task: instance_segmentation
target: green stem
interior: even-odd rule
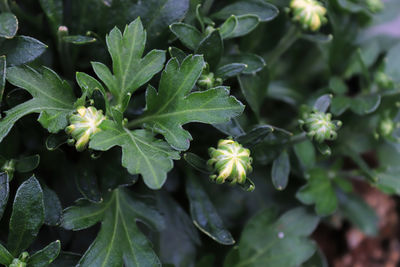
[[[273,50],[268,59],[267,63],[270,67],[271,66],[275,65],[276,62],[296,40],[300,37],[301,31],[301,30],[297,25],[293,24],[291,24],[290,28],[279,42],[275,49]]]

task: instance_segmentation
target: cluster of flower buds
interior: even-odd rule
[[[342,126],[342,122],[337,120],[333,121],[331,120],[332,116],[330,113],[326,113],[314,110],[310,113],[306,113],[303,120],[299,120],[300,126],[306,131],[308,136],[313,139],[319,143],[321,143],[327,140],[332,140],[336,139],[337,135],[337,130]]]
[[[327,22],[327,18],[325,17],[326,13],[326,9],[319,1],[315,0],[292,0],[290,4],[290,9],[293,16],[293,20],[297,22],[301,25],[303,29],[308,30],[315,31],[319,30],[321,26]]]
[[[218,86],[222,85],[222,79],[220,78],[215,78],[214,73],[210,72],[208,73],[204,73],[206,71],[203,71],[203,73],[198,80],[197,83],[197,84],[200,88],[205,90],[208,89]]]
[[[66,129],[66,133],[71,135],[76,141],[75,146],[78,151],[81,151],[85,149],[92,135],[100,131],[99,125],[107,118],[102,114],[102,110],[98,110],[94,107],[78,107],[76,113],[71,115],[69,119],[70,125]]]
[[[217,149],[213,148],[209,148],[209,152],[211,159],[208,160],[207,164],[213,167],[216,173],[209,177],[217,183],[221,184],[228,180],[232,184],[244,184],[246,180],[247,174],[252,171],[252,165],[251,167],[252,159],[250,156],[250,150],[245,148],[237,142],[230,139],[219,140]]]
[[[9,266],[10,267],[26,267],[28,266],[27,263],[29,256],[28,252],[22,252],[19,257],[20,258],[14,258],[12,262]]]
[[[378,124],[376,129],[374,135],[376,139],[380,138],[384,138],[388,140],[389,141],[396,142],[400,142],[399,134],[400,132],[400,125],[399,118],[400,120],[400,115],[399,111],[393,112],[393,110],[385,110],[381,115],[380,113]],[[396,103],[396,108],[398,109],[400,105],[400,103]]]

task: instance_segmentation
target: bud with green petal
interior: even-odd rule
[[[245,183],[246,179],[248,173],[252,171],[252,165],[251,167],[252,159],[250,156],[250,150],[245,148],[237,142],[230,139],[219,140],[217,149],[213,148],[209,148],[209,152],[211,159],[206,163],[211,166],[212,166],[217,174],[209,176],[218,183],[223,183],[226,181],[230,181],[232,185],[237,183],[241,184]]]
[[[211,72],[207,73],[206,74],[204,70],[203,73],[198,80],[197,83],[198,86],[203,89],[207,89],[218,86],[222,85],[222,79],[220,78],[215,78],[214,73]]]
[[[98,110],[94,107],[79,107],[75,113],[71,115],[69,119],[70,125],[66,129],[67,134],[70,134],[76,141],[75,146],[78,151],[81,151],[85,149],[92,135],[100,131],[99,125],[107,118],[102,114],[102,110]]]
[[[19,257],[20,258],[14,258],[12,262],[9,266],[10,267],[27,267],[27,262],[29,258],[29,256],[28,252],[22,252]]]
[[[1,166],[0,170],[5,172],[8,174],[10,181],[12,178],[15,170],[16,162],[16,161],[12,159],[10,160],[6,160],[4,164]]]
[[[302,127],[307,133],[310,138],[315,139],[319,144],[326,140],[332,140],[336,139],[337,135],[336,131],[341,127],[342,123],[341,121],[331,121],[332,116],[330,113],[326,113],[318,111],[313,111],[305,116],[304,120],[299,120],[299,122]]]
[[[292,0],[290,4],[290,9],[292,12],[294,21],[299,22],[302,27],[307,30],[315,31],[319,30],[321,26],[327,22],[327,18],[325,17],[326,13],[326,9],[319,1],[313,0]]]

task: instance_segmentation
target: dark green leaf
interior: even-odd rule
[[[115,189],[107,203],[107,209],[105,210],[101,228],[95,240],[79,261],[78,265],[83,267],[92,266],[127,266],[159,266],[160,262],[152,248],[151,244],[137,226],[135,222],[139,220],[149,223],[153,226],[160,228],[163,222],[162,218],[155,210],[151,210],[148,206],[130,196],[127,192],[122,189]]]
[[[265,97],[268,87],[269,79],[269,75],[268,71],[264,71],[259,73],[251,75],[245,75],[243,74],[238,77],[240,88],[247,101],[250,105],[251,109],[259,116],[260,109]]]
[[[183,150],[187,150],[191,139],[191,134],[180,126],[190,122],[215,123],[222,123],[240,114],[243,110],[243,105],[237,100],[233,96],[229,96],[229,91],[224,87],[218,87],[203,91],[190,93],[190,92],[201,73],[204,65],[204,62],[201,56],[195,56],[189,56],[179,65],[176,59],[171,59],[163,72],[159,86],[158,93],[154,88],[149,87],[146,93],[147,108],[142,117],[129,123],[129,126],[143,125],[153,131],[164,135],[169,144],[176,149]]]
[[[47,46],[41,42],[31,37],[25,36],[17,36],[12,39],[4,40],[0,46],[0,55],[6,55],[7,59],[7,66],[16,66],[24,64],[32,61],[39,57],[46,50]]]
[[[6,57],[4,56],[0,56],[0,107],[3,97],[4,91],[6,79]],[[1,119],[1,115],[0,117]]]
[[[238,22],[236,16],[232,15],[220,26],[220,32],[222,39],[225,39],[229,37],[234,31],[237,26]]]
[[[310,140],[306,140],[302,142],[294,145],[294,151],[300,164],[304,171],[307,171],[311,169],[315,166],[316,158],[315,148]]]
[[[320,249],[317,249],[317,250],[311,258],[306,262],[302,264],[302,267],[329,267],[326,257]]]
[[[343,80],[338,77],[333,76],[329,81],[329,87],[332,91],[333,92],[337,94],[343,94],[347,93],[348,89],[346,84],[345,84]]]
[[[272,166],[271,176],[273,184],[274,185],[276,189],[281,190],[285,189],[288,183],[289,176],[290,172],[290,164],[288,152],[284,151],[279,155],[279,157],[274,160]]]
[[[111,121],[107,121],[103,123],[103,130],[93,136],[90,142],[90,148],[98,150],[105,151],[114,146],[122,146],[122,165],[128,169],[129,173],[134,174],[141,174],[147,186],[153,189],[159,189],[164,183],[166,179],[166,173],[173,168],[173,159],[179,159],[179,153],[171,149],[171,147],[165,142],[159,139],[154,139],[154,134],[149,131],[140,129],[132,131],[122,127]]]
[[[37,154],[32,156],[22,158],[16,161],[16,165],[15,167],[16,171],[24,173],[32,171],[37,168],[40,162],[40,156]]]
[[[276,7],[262,0],[249,0],[245,1],[239,1],[225,7],[223,9],[212,15],[212,18],[221,19],[226,19],[233,15],[237,16],[242,15],[253,14],[258,16],[260,21],[269,21],[273,19],[278,15],[279,11]]]
[[[398,63],[399,63],[400,59],[400,44],[398,44],[394,46],[388,51],[386,58],[385,73],[392,79],[396,82],[400,82],[400,67]]]
[[[235,241],[228,230],[227,230],[223,224],[223,222],[213,204],[199,182],[197,177],[190,173],[187,178],[186,183],[186,192],[190,202],[190,212],[194,223],[197,227],[199,229],[214,240],[224,245],[231,245],[235,243]]]
[[[173,58],[175,57],[178,61],[180,63],[184,62],[183,61],[187,56],[187,54],[178,48],[174,47],[169,47],[168,51],[169,51],[170,56]]]
[[[17,18],[14,14],[6,12],[0,14],[0,37],[6,38],[9,39],[13,38],[17,32],[18,28],[18,22]]]
[[[6,248],[0,243],[0,264],[2,264],[6,266],[9,266],[14,258]]]
[[[28,266],[33,267],[45,267],[52,263],[57,257],[59,255],[61,246],[60,245],[60,241],[58,240],[51,243],[40,251],[38,251],[31,256],[28,261]]]
[[[12,212],[9,225],[8,247],[10,251],[14,256],[18,256],[23,251],[28,248],[38,233],[44,221],[45,209],[44,211],[43,192],[38,181],[33,176],[25,181],[18,189],[14,200]]]
[[[171,25],[170,24],[170,29],[183,44],[188,48],[192,50],[196,50],[200,43],[202,39],[202,34],[194,27],[190,25],[182,23],[175,23]]]
[[[0,175],[0,221],[1,219],[3,214],[8,200],[9,194],[9,178],[7,173],[5,172],[1,172]]]
[[[61,203],[56,193],[45,185],[42,186],[43,190],[43,197],[45,213],[45,217],[44,222],[45,224],[50,226],[54,226],[58,225],[61,219],[62,213],[62,208]]]
[[[79,254],[69,252],[61,251],[59,255],[49,266],[50,267],[67,267],[76,266],[79,260],[81,255]]]
[[[255,185],[253,181],[249,178],[247,176],[245,183],[242,184],[238,184],[238,186],[240,186],[243,190],[247,192],[251,192],[254,191],[255,187]]]
[[[255,29],[258,25],[260,21],[259,22],[259,17],[255,15],[242,15],[236,17],[237,22],[236,26],[233,30],[233,31],[228,34],[225,34],[225,35],[224,39],[228,39],[240,37],[245,35],[249,33]]]
[[[15,122],[24,116],[31,113],[40,113],[39,120],[43,127],[47,128],[50,132],[55,133],[67,126],[67,115],[71,113],[73,109],[73,105],[75,98],[71,88],[67,82],[60,79],[59,76],[50,69],[44,68],[43,73],[40,73],[33,69],[28,67],[13,67],[7,69],[7,80],[14,85],[23,88],[29,92],[34,98],[5,112],[7,116],[0,121],[0,141],[8,134]]]
[[[72,230],[76,231],[88,228],[100,221],[103,218],[104,212],[108,207],[106,203],[103,202],[98,204],[90,202],[84,199],[79,199],[75,204],[75,206],[71,206],[64,210],[62,218],[61,226],[68,230]]]
[[[61,0],[40,0],[39,2],[44,12],[45,13],[50,25],[54,35],[55,34],[56,34],[60,25],[62,25],[63,15],[63,1]]]
[[[238,75],[244,71],[247,67],[247,65],[242,63],[230,63],[232,64],[228,64],[218,67],[215,74],[216,76],[225,80],[231,77]]]
[[[85,166],[82,166],[76,176],[75,182],[79,191],[83,196],[86,199],[93,202],[98,203],[102,201],[102,198],[97,181],[97,177],[94,172],[94,170]]]
[[[268,125],[259,125],[261,126],[257,126],[248,132],[235,138],[238,142],[245,146],[253,146],[263,141],[274,129],[272,126]]]
[[[199,45],[197,51],[196,49],[196,54],[200,54],[204,55],[204,60],[210,65],[211,69],[211,70],[215,69],[220,61],[221,58],[224,50],[222,38],[219,32],[219,30],[214,30],[214,31],[202,40]]]
[[[46,143],[46,148],[51,151],[55,150],[65,143],[67,143],[69,137],[64,133],[59,133],[61,134],[50,134],[46,140],[45,145]]]
[[[338,203],[337,197],[336,195],[330,179],[327,175],[326,171],[322,169],[313,169],[309,171],[309,177],[306,185],[300,188],[296,195],[299,200],[306,205],[315,204],[316,213],[322,216],[331,214],[336,210]]]
[[[323,44],[331,42],[333,38],[333,35],[329,34],[328,35],[320,34],[304,34],[304,32],[301,36],[301,38],[309,41],[321,44]]]
[[[381,100],[381,96],[378,94],[373,94],[369,95],[357,96],[358,97],[352,99],[351,103],[350,108],[352,111],[359,115],[363,115],[368,114],[373,112],[379,107]]]
[[[184,154],[184,159],[193,167],[197,170],[206,174],[211,174],[212,170],[212,169],[207,163],[207,161],[197,155],[189,152]]]
[[[77,45],[83,45],[92,43],[96,42],[96,38],[88,36],[76,35],[72,35],[74,36],[67,36],[63,37],[63,41],[69,43],[71,43]]]
[[[332,95],[328,94],[324,94],[326,95],[323,95],[317,99],[314,105],[314,109],[315,109],[321,112],[325,113],[328,109],[331,103]]]
[[[240,124],[236,118],[232,118],[231,120],[225,123],[217,124],[213,124],[213,126],[221,132],[229,136],[236,137],[245,133]]]
[[[242,54],[230,55],[226,57],[223,58],[222,63],[224,64],[237,63],[246,64],[247,68],[243,71],[243,74],[255,74],[255,73],[260,71],[266,66],[265,62],[263,58],[257,55],[248,53],[244,53]]]
[[[346,96],[343,96],[340,95],[333,97],[331,105],[330,110],[334,116],[335,115],[338,116],[344,113],[351,105],[351,99]]]

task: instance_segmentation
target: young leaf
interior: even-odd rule
[[[182,125],[191,122],[214,123],[222,123],[240,114],[244,108],[242,104],[232,96],[229,96],[229,91],[223,87],[217,87],[204,91],[189,93],[200,75],[204,66],[204,62],[201,56],[188,56],[179,67],[177,59],[171,59],[163,72],[160,83],[158,92],[152,87],[148,88],[146,94],[147,107],[142,117],[131,122],[130,126],[142,125],[158,133],[164,135],[169,144],[176,149],[181,150],[187,150],[191,139],[190,133],[183,129]]]
[[[46,267],[56,259],[60,252],[60,248],[61,248],[59,240],[56,240],[48,245],[44,248],[42,250],[38,251],[31,256],[28,261],[28,266],[33,267]]]
[[[236,16],[232,15],[220,26],[220,33],[222,38],[225,39],[229,37],[234,31],[237,26],[238,21]]]
[[[18,189],[15,197],[9,226],[8,247],[11,253],[15,256],[17,256],[30,245],[38,233],[44,221],[44,213],[43,192],[38,181],[33,176],[25,181]]]
[[[249,33],[255,29],[258,25],[259,24],[259,20],[258,16],[254,15],[244,15],[240,16],[236,16],[237,22],[236,26],[233,31],[228,34],[225,34],[224,39],[228,39],[240,37],[245,35]]]
[[[100,126],[104,129],[93,136],[89,144],[90,148],[98,150],[105,151],[114,146],[122,146],[122,165],[128,169],[129,173],[134,174],[141,174],[146,185],[153,189],[159,189],[164,183],[166,179],[166,173],[173,168],[173,159],[179,159],[179,153],[171,149],[171,148],[166,142],[154,138],[154,134],[146,130],[136,130],[132,131],[123,127],[112,121],[106,121]]]
[[[170,29],[183,44],[188,48],[192,50],[196,50],[202,39],[202,34],[194,27],[188,24],[180,23],[175,23],[171,25],[170,24]]]
[[[13,258],[14,258],[6,248],[0,243],[0,264],[2,264],[6,266],[9,266],[12,262]]]
[[[0,14],[0,37],[8,39],[10,39],[14,37],[18,29],[18,21],[16,16],[11,13],[5,12]]]
[[[255,54],[245,53],[241,53],[243,54],[230,55],[223,58],[222,61],[223,64],[238,63],[239,63],[247,65],[246,69],[244,71],[243,69],[243,74],[254,74],[262,70],[266,65],[266,64],[263,58]]]
[[[296,196],[301,202],[307,205],[315,204],[316,213],[322,216],[328,215],[332,213],[336,210],[338,203],[337,197],[329,177],[327,175],[325,170],[321,169],[314,169],[309,172],[309,176],[308,183],[299,189]]]
[[[197,228],[210,237],[219,243],[226,245],[231,245],[235,243],[235,241],[228,230],[224,227],[223,222],[213,204],[197,179],[193,174],[189,173],[187,178],[186,185],[186,192],[190,202],[190,211],[193,221]]]
[[[83,267],[92,266],[127,266],[156,266],[160,265],[159,259],[153,250],[151,244],[136,225],[136,221],[140,220],[159,230],[163,227],[163,221],[161,216],[157,212],[141,202],[131,197],[128,192],[122,189],[117,189],[112,192],[111,196],[107,202],[102,221],[102,226],[96,238],[81,259],[78,265]]]
[[[290,172],[290,165],[289,156],[287,152],[283,151],[273,162],[271,174],[273,184],[278,190],[282,190],[285,189],[288,183],[288,180]]]
[[[8,175],[6,172],[2,172],[1,174],[0,172],[0,219],[1,219],[7,203],[9,195],[9,180]]]
[[[316,228],[319,221],[318,217],[307,212],[305,208],[296,208],[288,211],[276,220],[274,215],[270,210],[266,210],[258,214],[249,220],[241,236],[237,257],[233,266],[239,267],[262,266],[299,266],[314,254],[316,247],[314,243],[306,237]]]
[[[31,37],[25,36],[17,36],[11,39],[5,40],[0,44],[0,55],[6,55],[7,59],[7,66],[16,66],[24,64],[32,61],[39,57],[43,53],[47,46],[41,42]]]
[[[7,80],[12,84],[18,87],[23,88],[29,92],[33,97],[32,99],[6,111],[6,117],[0,120],[0,142],[8,134],[15,122],[27,114],[36,113],[40,113],[38,121],[51,132],[55,133],[67,126],[67,115],[73,111],[73,105],[75,98],[72,89],[66,81],[61,80],[57,74],[48,68],[44,68],[43,73],[40,73],[33,69],[28,67],[12,67],[7,69]]]
[[[106,38],[108,50],[112,58],[113,64],[113,75],[111,75],[109,69],[103,65],[95,64],[93,66],[96,73],[103,82],[105,83],[112,94],[116,99],[116,103],[119,110],[123,111],[126,109],[132,93],[149,80],[157,73],[161,70],[165,61],[165,51],[157,50],[151,50],[143,59],[142,57],[146,41],[146,33],[144,30],[140,19],[139,18],[127,25],[123,33],[116,27],[108,34]]]
[[[247,67],[247,65],[242,63],[230,63],[232,64],[228,64],[221,66],[218,67],[215,74],[218,78],[219,77],[224,80],[237,75],[243,72]]]
[[[96,42],[96,38],[88,36],[78,35],[69,35],[71,36],[67,36],[63,37],[63,41],[69,43],[71,43],[75,45],[83,45],[92,43]]]

